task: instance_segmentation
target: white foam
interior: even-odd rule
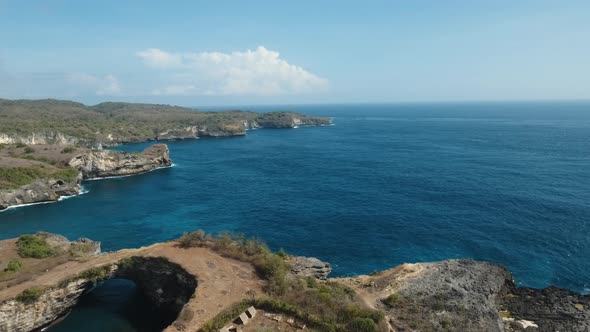
[[[6,209],[0,210],[0,213],[7,210],[14,209],[22,207],[37,205],[54,203],[67,199],[75,197],[86,194],[90,191],[83,186],[81,186],[80,193],[75,195],[71,195],[61,196],[55,201],[46,201],[30,203],[14,205],[7,207]]]
[[[9,209],[14,209],[22,207],[31,206],[36,205],[54,203],[58,201],[42,201],[44,202],[39,202],[23,204],[13,205],[6,208],[2,210],[0,210],[0,213],[6,211],[11,210]]]

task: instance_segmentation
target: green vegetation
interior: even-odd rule
[[[380,301],[384,304],[389,308],[393,308],[397,305],[402,301],[401,296],[398,294],[394,293],[383,299]]]
[[[19,271],[22,267],[22,263],[20,260],[16,259],[12,259],[7,263],[7,267],[3,270],[6,272],[15,272]]]
[[[202,231],[186,233],[179,239],[179,246],[186,248],[191,247],[208,247],[224,256],[252,263],[260,277],[267,281],[265,292],[260,298],[256,298],[256,294],[250,294],[249,299],[235,304],[204,324],[202,331],[217,331],[251,305],[266,311],[285,314],[307,324],[310,328],[321,331],[378,331],[378,326],[383,320],[383,315],[378,311],[363,307],[359,302],[354,291],[349,288],[333,282],[325,282],[310,278],[296,277],[289,273],[289,267],[285,260],[286,253],[278,254],[272,253],[263,242],[253,239],[248,239],[243,236],[224,233],[216,237],[206,234]]]
[[[31,147],[28,146],[24,148],[24,152],[28,154],[35,152],[35,151],[36,150]]]
[[[39,287],[33,287],[23,291],[16,297],[17,301],[28,304],[34,302],[45,293],[45,288]]]
[[[43,165],[39,166],[4,168],[0,168],[0,190],[9,189],[15,189],[33,182],[38,179],[60,179],[66,181],[73,181],[77,177],[79,172],[77,170],[70,168],[63,169],[42,167]]]
[[[104,279],[108,277],[111,271],[112,267],[111,265],[103,265],[105,266],[96,267],[82,272],[76,277],[79,279],[87,279],[94,282]]]
[[[17,251],[20,257],[25,258],[38,258],[36,259],[46,258],[55,255],[56,253],[54,249],[50,247],[46,240],[44,238],[37,235],[21,235],[16,243],[17,247]]]
[[[67,278],[62,280],[58,283],[58,287],[62,288],[67,286],[68,284],[77,280],[84,279],[89,280],[87,281],[95,282],[106,279],[108,278],[113,266],[112,264],[108,264],[102,266],[91,268],[80,273],[75,276]]]
[[[23,143],[19,143],[21,142],[17,143],[16,144],[16,148],[25,148],[27,145]]]

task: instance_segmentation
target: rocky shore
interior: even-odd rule
[[[72,168],[78,171],[78,175],[73,178],[52,178],[38,179],[31,183],[15,189],[0,190],[0,211],[13,206],[57,201],[62,197],[79,195],[81,191],[81,181],[86,180],[117,176],[136,175],[172,165],[167,144],[156,144],[146,148],[142,153],[132,153],[109,150],[95,150],[87,149],[82,153],[75,156],[67,163],[66,167]]]
[[[81,188],[82,173],[75,180],[52,179],[44,179],[36,180],[31,184],[23,186],[17,189],[7,190],[0,190],[0,210],[6,209],[12,206],[17,206],[22,205],[56,201],[63,197],[76,195],[80,194]]]

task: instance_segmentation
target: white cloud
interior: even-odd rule
[[[328,86],[328,81],[298,66],[293,65],[281,58],[279,53],[260,46],[255,51],[249,50],[242,52],[223,53],[218,52],[184,53],[169,53],[155,48],[142,51],[137,54],[147,66],[161,71],[164,86],[153,89],[152,94],[160,95],[279,95],[311,93],[325,90]]]
[[[94,93],[99,96],[108,95],[116,95],[121,93],[121,87],[118,79],[114,75],[110,74],[103,77],[99,77],[91,75],[84,73],[74,73],[68,75],[67,80],[71,83],[78,86],[81,90],[90,90]]]

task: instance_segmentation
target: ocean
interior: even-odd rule
[[[457,258],[470,258],[500,263],[513,272],[518,285],[534,287],[558,286],[581,292],[590,292],[590,150],[590,102],[530,102],[508,103],[483,103],[316,105],[250,107],[259,111],[285,109],[334,118],[334,126],[251,130],[245,137],[213,138],[167,142],[175,166],[138,176],[84,182],[86,194],[54,203],[13,209],[0,213],[0,238],[8,238],[41,230],[63,234],[70,238],[87,237],[101,241],[104,251],[136,247],[179,237],[183,232],[200,229],[213,233],[231,231],[262,239],[274,250],[281,248],[292,254],[318,257],[333,264],[333,276],[348,276],[386,269],[405,262],[421,262]],[[108,314],[89,314],[87,305],[82,313],[76,311],[70,316],[84,315],[95,317],[81,320],[87,331],[88,321]],[[120,146],[121,150],[138,151],[153,143]]]

